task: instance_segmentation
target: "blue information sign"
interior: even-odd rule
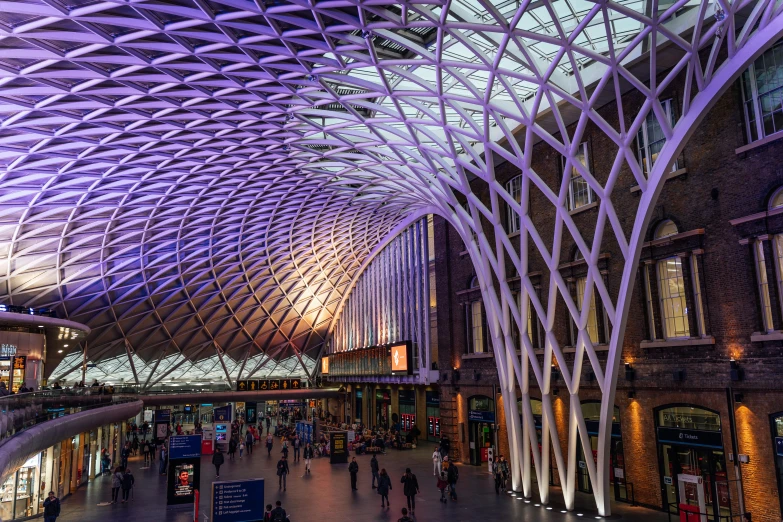
[[[495,423],[495,412],[477,411],[469,410],[468,415],[468,420],[471,421],[490,423]]]
[[[155,422],[159,422],[168,423],[171,421],[171,409],[161,409],[155,411]]]
[[[232,419],[232,411],[231,404],[223,407],[217,408],[214,409],[214,422],[219,422],[224,423],[226,422],[230,423]]]
[[[184,435],[182,436],[171,436],[169,440],[169,458],[173,460],[191,458],[200,458],[201,454],[201,435]]]
[[[254,522],[262,519],[264,511],[264,479],[249,479],[243,480],[213,482],[212,499],[212,522]]]

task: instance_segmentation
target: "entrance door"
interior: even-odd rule
[[[609,470],[611,490],[614,500],[627,501],[627,489],[624,474],[624,457],[623,452],[622,439],[613,436],[610,443],[610,463]],[[592,484],[590,482],[585,458],[580,441],[577,445],[578,451],[577,487],[579,491],[592,494],[593,492]],[[593,463],[597,465],[597,459],[598,437],[592,434],[590,438]]]
[[[677,475],[681,474],[699,476],[703,477],[706,508],[708,520],[717,521],[720,515],[730,514],[730,504],[728,495],[723,451],[705,448],[698,448],[666,444],[662,444],[662,464],[665,509],[676,512],[677,506],[681,503],[698,506],[698,493],[696,484],[685,483],[685,498],[680,498]]]
[[[494,425],[489,423],[481,422],[469,422],[469,433],[470,463],[473,465],[480,465],[484,462],[487,462],[487,448],[492,446],[494,434]]]

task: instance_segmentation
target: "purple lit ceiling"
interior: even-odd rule
[[[328,327],[360,264],[379,241],[406,217],[434,206],[464,227],[479,228],[478,211],[490,220],[494,212],[471,198],[472,217],[462,211],[457,195],[471,192],[467,182],[475,176],[496,185],[485,151],[517,163],[555,205],[564,201],[529,170],[528,146],[541,138],[572,160],[577,149],[554,138],[567,122],[594,120],[619,146],[618,161],[633,157],[631,139],[645,115],[620,134],[594,111],[621,90],[636,88],[656,101],[645,106],[660,114],[659,89],[645,87],[645,75],[657,67],[648,43],[673,39],[666,54],[658,52],[659,68],[697,59],[696,51],[723,30],[713,23],[728,5],[697,0],[659,1],[655,24],[649,16],[650,3],[639,0],[594,3],[584,0],[454,0],[449,2],[180,0],[82,1],[0,0],[0,253],[4,257],[0,302],[56,309],[59,315],[91,326],[87,353],[94,362],[126,357],[145,366],[146,380],[172,357],[194,363],[217,358],[229,380],[281,361],[296,361],[308,371],[323,346]],[[781,10],[775,2],[747,2],[728,10],[766,23]],[[704,42],[682,38],[698,22]],[[509,203],[513,196],[493,185]]]

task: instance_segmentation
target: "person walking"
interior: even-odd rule
[[[441,454],[437,445],[434,450],[432,455],[433,467],[433,476],[438,477],[442,470],[442,465]]]
[[[123,473],[123,469],[121,467],[117,467],[114,472],[112,476],[112,488],[111,492],[112,498],[111,503],[113,504],[117,502],[119,496],[119,492],[122,486]]]
[[[220,475],[219,476],[220,468],[224,462],[224,456],[219,447],[216,447],[216,449],[212,459],[212,462],[215,468],[216,474],[216,479],[219,479]]]
[[[440,475],[438,478],[436,486],[441,492],[441,496],[440,501],[444,503],[447,503],[446,490],[448,487],[447,477],[447,473],[441,471]]]
[[[271,522],[287,522],[288,519],[286,511],[282,508],[281,501],[277,500],[276,503],[276,507],[272,510],[271,515]]]
[[[266,444],[268,452],[268,457],[271,457],[271,454],[273,446],[273,435],[270,433],[267,434]],[[267,421],[269,420],[268,418]]]
[[[245,437],[245,441],[248,454],[249,455],[251,455],[254,442],[254,436],[253,434],[249,429]]]
[[[240,461],[243,457],[243,455],[246,445],[245,443],[242,439],[239,444],[239,449]]]
[[[311,459],[314,457],[314,450],[309,442],[304,449],[305,473],[309,474],[310,472]]]
[[[388,496],[389,492],[392,488],[392,484],[389,476],[384,467],[380,472],[378,483],[377,492],[382,498],[382,508],[385,507],[390,508],[390,504]]]
[[[166,474],[166,470],[168,454],[164,443],[161,447],[159,457],[160,457],[159,470],[159,474],[162,475]]]
[[[287,475],[290,471],[287,460],[287,458],[284,454],[281,459],[277,464],[277,474],[279,478],[279,488],[282,488],[285,492],[286,488],[286,479]]]
[[[402,515],[403,515],[399,520],[398,518],[398,522],[413,522],[412,518],[408,516],[408,509],[404,508],[402,508]]]
[[[282,450],[281,452],[285,458],[287,458],[289,453],[289,450],[288,443],[284,438],[282,446]]]
[[[372,476],[372,489],[376,489],[376,479],[380,483],[379,468],[379,464],[375,453],[374,452],[371,460],[370,464]]]
[[[501,455],[500,458],[501,483],[501,487],[504,491],[508,489],[507,488],[508,479],[510,471],[508,463],[503,455]]]
[[[151,461],[151,454],[153,450],[152,449],[151,444],[149,441],[145,441],[143,444],[144,463],[145,467],[150,465]]]
[[[406,468],[405,474],[402,477],[400,482],[403,484],[404,495],[406,496],[408,508],[410,509],[411,513],[415,513],[415,495],[419,493],[419,487],[416,476],[412,473],[410,468]]]
[[[499,494],[502,481],[502,477],[500,457],[496,456],[492,463],[492,471],[494,479],[494,483],[496,494]]]
[[[449,489],[450,497],[452,501],[457,501],[456,484],[458,480],[459,476],[458,468],[454,464],[452,461],[449,461],[447,471],[447,480],[449,484]]]
[[[125,468],[121,483],[123,498],[122,503],[128,502],[129,497],[131,493],[135,480],[135,479],[131,472],[130,468]]]
[[[296,462],[300,460],[300,456],[301,442],[300,438],[298,436],[295,436],[292,442],[294,454],[294,462]]]
[[[356,484],[357,486],[357,477],[359,468],[355,458],[353,456],[352,461],[349,465],[348,470],[350,474],[351,480],[351,490],[357,490]]]
[[[44,522],[56,522],[56,518],[60,515],[60,502],[53,491],[50,491],[46,499],[43,504],[44,508],[43,518],[44,516]]]
[[[126,442],[121,452],[121,467],[125,469],[128,465],[128,461],[131,454],[131,447],[129,442]]]
[[[232,437],[230,441],[229,442],[228,448],[229,458],[230,460],[234,460],[237,447],[237,443],[236,439]]]

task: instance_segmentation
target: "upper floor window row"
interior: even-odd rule
[[[756,141],[770,135],[783,130],[783,40],[780,40],[751,64],[749,68],[743,73],[741,81],[743,100],[743,105],[747,135],[750,142]]]

